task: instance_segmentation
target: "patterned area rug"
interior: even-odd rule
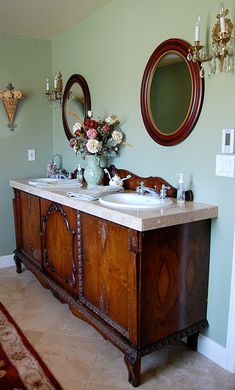
[[[41,390],[63,390],[62,388],[50,372],[37,353],[33,348],[2,304],[0,302],[0,390],[32,390],[36,389]]]

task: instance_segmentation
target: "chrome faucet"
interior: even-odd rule
[[[52,163],[55,168],[56,166],[56,170],[61,170],[62,168],[62,156],[59,154],[57,153],[53,155],[52,158]],[[58,157],[59,159],[59,164],[57,167],[57,164],[55,162],[55,157]]]
[[[142,181],[140,184],[141,185],[137,187],[136,190],[140,195],[144,195],[146,193],[150,194],[151,196],[156,197],[161,199],[165,199],[167,196],[167,190],[171,188],[170,187],[165,185],[166,184],[162,184],[162,187],[159,193],[156,189],[157,188],[154,188],[146,187]]]
[[[160,195],[158,191],[154,188],[146,187],[144,184],[144,182],[140,182],[140,184],[136,189],[136,190],[139,194],[140,195],[145,195],[143,194],[147,193],[154,197],[160,197]]]
[[[66,171],[62,169],[62,156],[59,154],[57,153],[53,155],[50,163],[48,163],[47,168],[47,177],[60,178],[60,179],[64,178],[68,178],[66,176]],[[58,160],[56,165],[56,163],[55,160],[57,156]]]

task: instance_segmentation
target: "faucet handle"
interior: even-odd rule
[[[144,189],[144,183],[142,180],[140,183],[139,181],[139,186],[136,187],[136,192],[137,192],[141,195],[143,195]]]
[[[161,199],[165,199],[167,196],[167,190],[168,190],[172,187],[168,186],[164,185],[166,184],[162,184],[162,187],[160,191],[160,197]]]

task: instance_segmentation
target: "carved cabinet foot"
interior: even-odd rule
[[[16,271],[17,273],[21,273],[22,271],[22,263],[20,259],[15,255],[14,257],[14,261],[16,266]]]
[[[128,380],[130,384],[134,387],[135,387],[139,386],[140,382],[140,377],[141,363],[141,359],[133,359],[129,356],[128,355],[124,355],[124,361],[126,365],[128,372]]]
[[[187,346],[192,349],[192,350],[197,351],[198,344],[198,340],[199,332],[195,333],[187,337]]]

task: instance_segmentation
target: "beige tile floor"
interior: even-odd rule
[[[65,390],[124,390],[133,389],[127,380],[127,374],[122,355],[116,348],[106,341],[89,325],[73,316],[66,305],[59,303],[52,294],[41,286],[32,273],[26,270],[22,274],[17,275],[14,267],[0,269],[0,300],[5,306],[21,328],[28,339],[43,359]],[[190,389],[205,390],[235,390],[235,374],[229,373],[200,354],[187,349],[182,342],[177,346],[172,346],[152,354],[142,359],[142,370],[140,390],[186,390]]]

